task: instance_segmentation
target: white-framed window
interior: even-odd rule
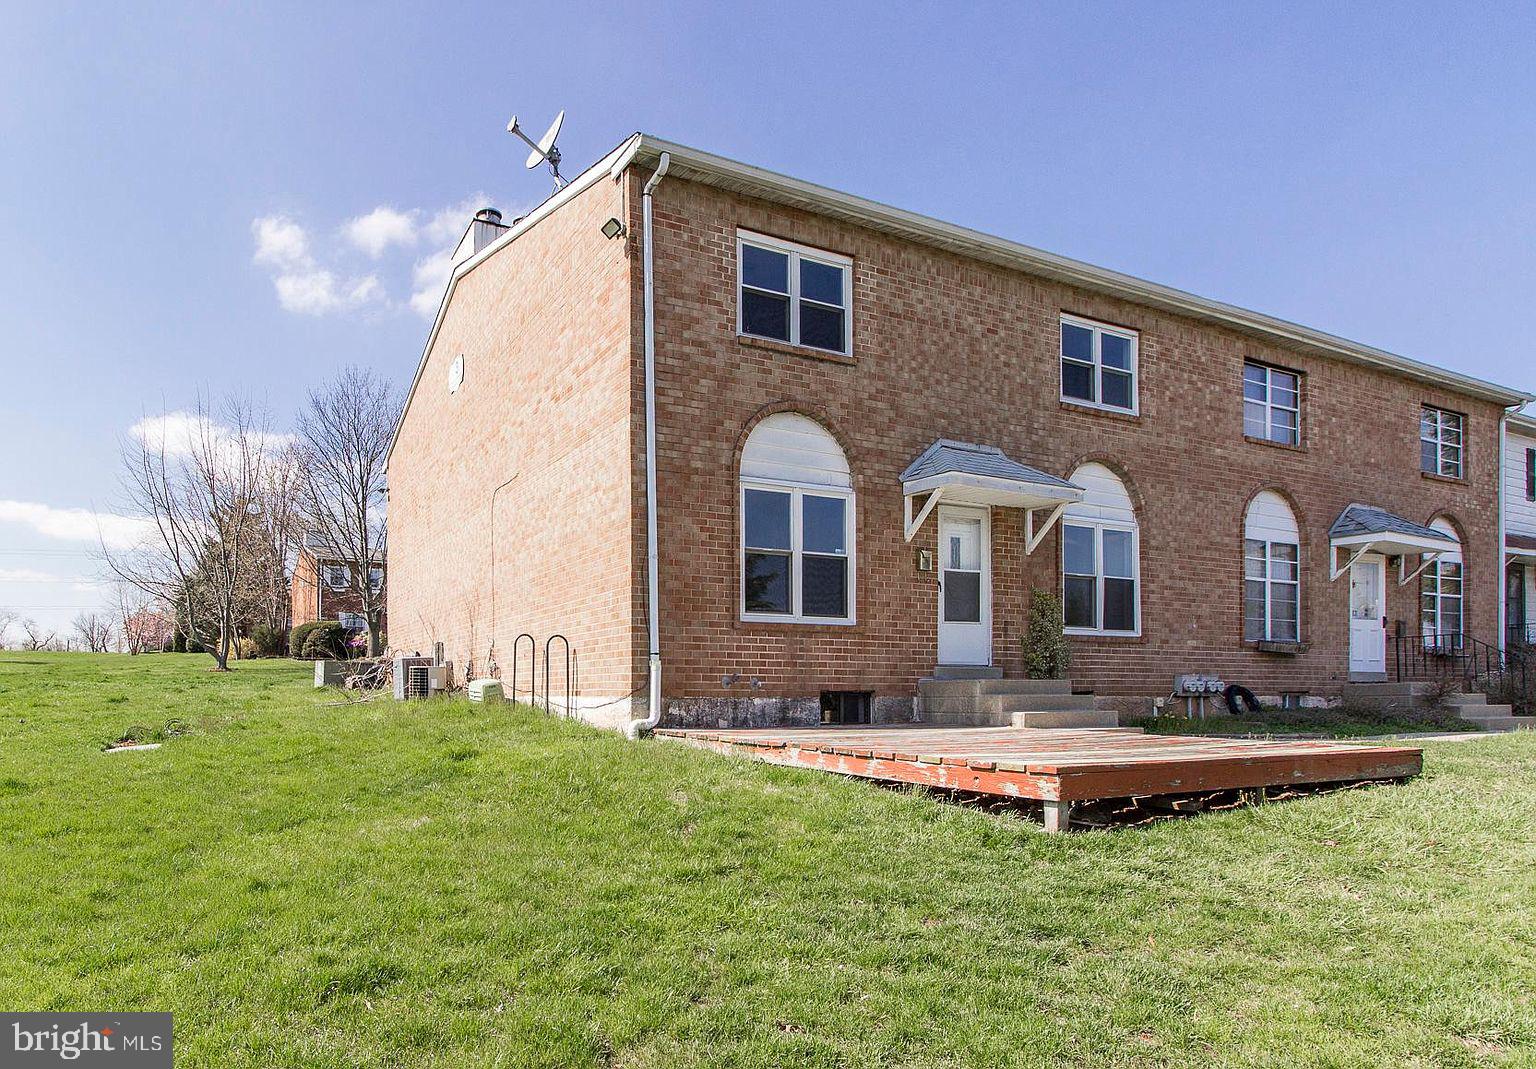
[[[326,565],[323,569],[324,580],[327,586],[334,590],[345,590],[350,582],[350,568],[345,565]]]
[[[845,355],[852,354],[852,260],[848,257],[745,231],[737,232],[738,273],[738,333],[748,335]]]
[[[1243,372],[1244,432],[1246,436],[1289,445],[1299,445],[1300,375],[1249,361],[1245,362]]]
[[[340,612],[338,616],[338,621],[343,628],[350,631],[367,629],[367,618],[362,614],[350,612]]]
[[[1421,471],[1453,478],[1463,478],[1464,464],[1464,440],[1465,418],[1461,414],[1426,405],[1421,408],[1420,436],[1421,442]]]
[[[1456,648],[1460,646],[1464,622],[1464,568],[1461,551],[1454,551],[1440,555],[1421,575],[1421,632],[1429,645],[1439,648]],[[1459,540],[1454,527],[1446,520],[1437,517],[1429,526]]]
[[[1060,320],[1061,399],[1077,404],[1135,414],[1138,410],[1138,333],[1063,313]]]
[[[1105,634],[1133,636],[1140,632],[1139,529],[1130,497],[1119,477],[1103,464],[1089,463],[1077,468],[1070,480],[1086,490],[1083,500],[1068,506],[1061,519],[1064,626],[1068,634]]]
[[[1299,531],[1294,515],[1285,500],[1274,491],[1263,491],[1250,502],[1245,515],[1244,542],[1243,628],[1245,641],[1299,642],[1300,572]]]
[[[761,421],[749,437],[742,454],[739,497],[741,521],[741,583],[739,611],[743,620],[851,625],[855,619],[856,562],[855,543],[855,498],[846,459],[835,439],[815,421],[795,413],[777,413]]]
[[[372,593],[377,594],[382,590],[384,581],[384,573],[382,568],[374,567],[369,569],[369,585]]]

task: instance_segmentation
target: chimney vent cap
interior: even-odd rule
[[[502,215],[500,211],[492,207],[485,207],[475,213],[475,219],[495,224],[501,224],[502,219]]]

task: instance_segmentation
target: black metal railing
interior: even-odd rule
[[[1408,631],[1400,621],[1395,632],[1388,635],[1389,659],[1396,682],[1442,682],[1461,685],[1465,690],[1482,692],[1497,704],[1511,704],[1518,715],[1531,715],[1536,709],[1536,697],[1531,690],[1536,681],[1536,664],[1527,650],[1511,645],[1500,647],[1461,633],[1419,633]]]

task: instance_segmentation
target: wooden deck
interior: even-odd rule
[[[1422,749],[1331,741],[1242,740],[1150,735],[1129,729],[937,728],[918,725],[766,729],[660,729],[655,734],[715,751],[864,778],[1043,802],[1047,830],[1065,830],[1073,803],[1121,798],[1191,794],[1239,789],[1394,780],[1415,776],[1422,771]]]

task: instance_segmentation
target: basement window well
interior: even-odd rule
[[[862,724],[870,723],[870,711],[873,691],[822,691],[820,696],[821,722],[825,725]]]

